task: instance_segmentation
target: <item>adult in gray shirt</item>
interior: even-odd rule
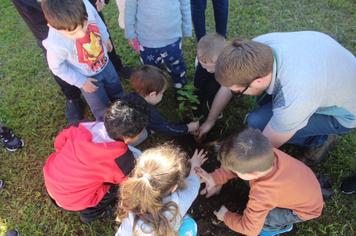
[[[335,145],[338,138],[337,134],[344,134],[356,127],[356,60],[354,55],[329,36],[320,32],[305,31],[301,32],[272,33],[259,36],[250,41],[235,40],[228,46],[224,50],[219,57],[216,66],[216,79],[222,86],[215,97],[209,116],[199,129],[201,137],[214,126],[218,116],[235,93],[239,96],[243,94],[264,97],[260,101],[257,109],[249,113],[247,117],[248,126],[262,130],[276,148],[286,143],[296,144],[308,148],[307,157],[319,160],[325,156],[330,148]]]

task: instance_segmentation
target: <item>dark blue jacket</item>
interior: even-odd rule
[[[145,104],[149,114],[149,123],[147,127],[148,131],[153,131],[160,134],[175,136],[179,135],[183,135],[188,133],[188,126],[185,124],[172,124],[167,122],[154,106],[146,102],[147,101],[138,94],[134,92],[132,93],[131,93],[126,96],[129,101],[134,102],[144,103]]]

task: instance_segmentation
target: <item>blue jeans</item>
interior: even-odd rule
[[[181,39],[178,39],[177,41],[164,47],[158,48],[154,48],[142,47],[140,52],[140,56],[143,64],[153,65],[154,66],[159,67],[163,64],[165,65],[172,78],[174,83],[180,83],[184,86],[187,82],[186,77],[186,67],[183,56],[182,45]]]
[[[328,135],[333,134],[345,134],[352,130],[351,129],[344,127],[332,116],[325,115],[314,113],[309,119],[307,125],[301,129],[297,131],[291,139],[286,143],[302,146],[306,148],[313,148],[321,146],[326,140]],[[246,120],[249,127],[258,129],[263,130],[271,118],[273,114],[272,109],[272,102],[264,99],[258,108],[248,114]]]
[[[192,19],[197,40],[198,42],[206,33],[205,16],[205,12],[207,5],[207,0],[191,0],[191,7]],[[214,11],[215,27],[217,33],[225,37],[226,37],[227,31],[228,9],[228,0],[212,0],[213,8]]]
[[[93,114],[97,121],[102,121],[107,108],[108,108],[110,102],[114,101],[123,96],[124,92],[118,75],[111,61],[109,61],[105,68],[98,74],[90,77],[98,80],[95,83],[98,88],[95,92],[91,93],[87,93],[82,88],[82,93],[90,108]]]
[[[284,208],[275,208],[270,211],[265,220],[263,230],[272,231],[280,230],[287,226],[292,225],[295,223],[298,223],[303,221],[302,219],[298,217],[299,216],[292,211],[292,210]]]

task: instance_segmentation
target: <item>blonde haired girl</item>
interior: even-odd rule
[[[203,150],[195,150],[193,157],[188,161],[185,153],[178,148],[166,144],[146,150],[140,157],[137,162],[136,166],[127,181],[122,184],[120,190],[120,203],[118,213],[118,220],[122,222],[116,236],[142,235],[165,236],[178,235],[178,230],[180,235],[196,235],[196,223],[190,218],[183,218],[198,194],[200,183],[199,177],[196,174],[194,169],[201,166],[205,161],[206,152]],[[188,228],[186,222],[194,227],[187,230],[189,232],[181,232],[183,228]],[[183,220],[185,226],[181,226]]]

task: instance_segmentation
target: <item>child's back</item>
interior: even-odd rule
[[[203,151],[195,152],[191,160],[191,167],[186,158],[186,154],[180,150],[171,146],[165,145],[154,148],[148,149],[141,155],[131,176],[122,186],[120,192],[120,205],[118,213],[118,217],[122,222],[116,236],[144,235],[175,235],[181,226],[183,217],[187,212],[196,197],[197,197],[200,185],[200,181],[194,170],[195,167],[199,167],[205,160],[204,158],[206,154]],[[196,225],[190,217],[190,221],[183,220],[183,223],[190,222],[190,235],[196,235]]]
[[[118,184],[122,182],[134,167],[134,158],[127,145],[123,142],[96,143],[92,141],[92,132],[80,123],[79,127],[71,127],[62,131],[57,137],[54,146],[57,151],[49,156],[43,169],[45,178],[46,187],[51,197],[55,199],[56,203],[63,208],[67,210],[78,211],[90,207],[96,206],[110,188],[110,185],[103,184],[103,182]],[[121,158],[126,160],[125,165],[118,165]]]
[[[273,148],[270,142],[259,130],[248,129],[237,135],[233,135],[222,144],[219,157],[222,167],[214,171],[210,176],[202,175],[206,180],[209,180],[208,188],[208,195],[214,194],[213,186],[221,186],[229,180],[237,177],[249,181],[250,187],[249,200],[243,214],[234,213],[229,211],[225,206],[222,206],[216,215],[218,219],[223,221],[229,228],[240,233],[250,235],[264,235],[264,232],[269,232],[278,233],[290,231],[295,223],[312,219],[321,215],[323,204],[323,200],[319,183],[311,169],[301,162],[283,152]]]
[[[182,37],[190,37],[192,34],[192,29],[190,5],[190,0],[127,0],[125,7],[125,36],[136,51],[139,51],[142,63],[159,67],[165,65],[173,80],[173,84],[175,88],[181,88],[187,83],[186,72],[186,66],[184,60],[182,49]]]
[[[141,108],[122,100],[118,100],[109,108],[106,114],[104,123],[100,122],[96,123],[82,123],[77,127],[72,126],[62,131],[57,137],[55,141],[55,152],[50,155],[43,168],[45,184],[49,195],[53,198],[57,205],[66,210],[75,211],[80,211],[82,222],[88,222],[104,216],[107,210],[112,211],[111,209],[117,200],[117,185],[122,183],[127,177],[134,167],[135,163],[134,154],[128,149],[128,145],[138,140],[148,122],[147,114]]]
[[[185,185],[189,187],[171,194],[163,199],[163,204],[168,204],[166,203],[173,202],[179,206],[179,216],[173,223],[172,221],[172,225],[177,231],[180,226],[182,217],[187,213],[191,205],[197,196],[200,185],[199,179],[191,176],[188,176],[185,181]],[[135,215],[130,212],[127,218],[123,220],[117,233],[116,232],[116,236],[126,236],[133,235],[133,227],[135,220]],[[144,233],[149,232],[153,229],[149,225],[145,224],[143,220],[138,220],[136,224],[136,229],[139,235],[155,235],[151,233]],[[171,213],[167,211],[163,215],[168,219],[172,217]]]
[[[137,38],[142,46],[152,48],[159,48],[173,43],[183,36],[192,36],[192,30],[190,10],[190,0],[184,0],[127,0],[125,8],[125,34],[128,39]]]
[[[315,175],[310,168],[300,161],[277,149],[273,149],[276,156],[274,169],[271,173],[258,179],[250,181],[251,187],[250,194],[259,199],[259,204],[268,206],[271,205],[276,207],[292,209],[298,216],[304,220],[308,220],[320,216],[323,205],[323,198],[322,198],[320,185]]]

